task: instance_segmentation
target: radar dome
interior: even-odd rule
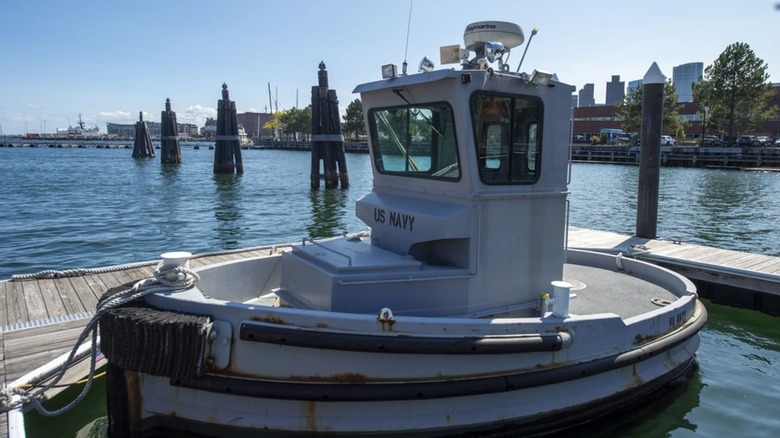
[[[524,42],[524,35],[522,29],[517,25],[513,23],[497,21],[483,21],[474,23],[468,25],[464,32],[464,44],[468,50],[474,51],[488,42],[497,42],[502,44],[508,49],[516,47],[520,45]]]

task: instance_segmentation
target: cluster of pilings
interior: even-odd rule
[[[163,164],[170,163],[181,163],[181,149],[179,141],[176,117],[176,113],[171,110],[170,98],[166,98],[165,110],[161,112],[161,161]]]
[[[328,80],[326,66],[322,61],[319,66],[318,85],[312,88],[312,141],[311,186],[314,190],[319,188],[321,179],[325,180],[325,189],[349,187],[349,177],[347,169],[336,91],[328,89]],[[242,161],[235,102],[230,100],[227,85],[222,83],[222,98],[218,102],[218,107],[215,150],[213,170],[215,174],[222,173],[243,173],[243,165]],[[176,124],[176,114],[171,109],[170,99],[166,99],[165,110],[161,114],[161,163],[181,163],[181,151]],[[139,120],[136,124],[133,158],[155,157],[154,150],[148,128],[143,120],[143,114],[139,112]],[[321,172],[319,162],[323,163]]]
[[[170,98],[166,99],[165,110],[161,112],[161,163],[181,163],[181,149],[179,141],[176,118],[176,114],[171,109]],[[154,158],[155,155],[150,133],[148,127],[143,119],[143,113],[139,111],[139,120],[136,124],[135,128],[134,145],[132,158]]]
[[[134,158],[154,158],[155,155],[150,133],[145,121],[143,121],[143,113],[139,111],[139,121],[136,122],[135,129],[134,146],[132,156]]]
[[[216,138],[214,162],[214,173],[243,173],[243,165],[241,153],[235,102],[230,100],[227,85],[223,82],[222,89],[222,98],[218,102],[218,108],[216,132]]]
[[[318,81],[318,86],[312,87],[312,149],[311,172],[311,189],[318,189],[320,185],[320,179],[325,179],[325,189],[337,188],[340,182],[341,188],[349,188],[349,177],[347,169],[338,106],[336,91],[328,89],[328,80],[327,71],[323,61],[319,64]],[[320,160],[323,164],[321,174],[320,167]]]

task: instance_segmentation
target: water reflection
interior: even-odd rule
[[[346,190],[311,190],[309,194],[311,205],[311,216],[306,225],[308,235],[312,238],[319,238],[330,237],[347,232],[345,220],[346,209],[345,208],[348,197]]]
[[[241,188],[242,174],[214,174],[213,179],[215,186],[215,201],[213,209],[216,222],[214,239],[218,241],[222,249],[232,249],[237,248],[242,240],[243,233],[243,229],[241,221],[242,215],[240,207],[241,197]]]
[[[181,210],[187,211],[187,206],[182,203],[190,201],[184,192],[179,171],[180,165],[162,164],[159,168],[159,181],[152,186],[151,190],[155,192],[149,196],[149,203],[153,202],[157,205],[153,208],[155,212],[149,212],[149,219],[154,221],[159,231],[159,243],[165,247],[175,247],[179,246],[177,234],[182,232],[187,224]]]
[[[766,201],[774,197],[767,193],[766,177],[753,173],[726,171],[710,171],[702,173],[699,179],[700,183],[692,187],[696,196],[697,225],[694,229],[696,237],[706,242],[715,242],[724,238],[746,242],[755,241],[757,235],[766,234],[771,240],[774,235],[774,243],[780,243],[773,229],[761,228],[758,224],[765,219],[773,219],[767,213],[777,208]]]
[[[661,437],[674,435],[673,431],[682,430],[696,431],[698,426],[688,418],[690,413],[694,411],[700,404],[701,393],[705,387],[698,364],[693,363],[685,372],[668,383],[660,389],[625,407],[610,413],[592,422],[552,435],[559,438],[589,437],[605,438],[630,436],[645,437]]]
[[[780,188],[780,173],[766,173],[704,169],[661,168],[659,188],[658,237],[673,238],[684,242],[776,256],[780,247],[780,235],[775,225],[779,207],[776,194]],[[571,225],[632,235],[635,231],[637,185],[638,172],[635,166],[576,164],[572,166],[571,196]]]

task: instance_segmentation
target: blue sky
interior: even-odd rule
[[[76,124],[79,113],[89,127],[96,125],[105,132],[105,122],[132,123],[143,110],[146,120],[159,121],[167,97],[181,122],[203,124],[207,116],[215,116],[222,83],[226,83],[239,111],[268,111],[268,83],[281,109],[309,105],[320,60],[328,66],[330,86],[337,91],[342,110],[357,96],[351,93],[356,84],[380,79],[381,64],[404,62],[405,53],[410,72],[416,72],[421,57],[428,56],[439,66],[439,46],[461,43],[466,24],[482,20],[501,20],[519,24],[529,37],[532,28],[539,27],[523,64],[523,70],[543,69],[555,72],[561,81],[580,87],[594,82],[596,102],[604,102],[606,84],[614,74],[626,82],[642,78],[654,61],[669,78],[674,66],[692,61],[710,65],[730,43],[745,42],[768,64],[771,82],[780,82],[780,0],[707,1],[699,0],[657,0],[649,2],[560,0],[556,2],[533,2],[518,0],[466,1],[413,0],[408,49],[406,45],[410,0],[393,1],[361,0],[210,1],[192,0],[80,1],[6,0],[0,8],[0,125],[5,135],[46,132]],[[525,45],[514,49],[508,63],[515,69]]]

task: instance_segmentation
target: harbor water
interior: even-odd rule
[[[371,189],[371,175],[368,155],[347,154],[351,186],[348,190],[309,190],[310,156],[308,152],[244,150],[244,175],[213,175],[213,153],[204,144],[198,149],[183,147],[181,165],[161,165],[159,159],[132,159],[127,149],[0,148],[0,279],[47,269],[89,268],[158,259],[161,252],[183,250],[197,253],[332,236],[367,228],[354,215],[354,202]],[[780,426],[780,319],[752,311],[706,303],[710,315],[698,354],[698,366],[651,400],[565,434],[569,436],[714,437],[737,436],[776,436]],[[658,237],[723,248],[780,256],[780,236],[776,224],[780,209],[780,173],[667,168],[661,170]],[[570,225],[632,235],[635,227],[638,167],[576,163],[572,168]],[[29,436],[77,436],[103,409],[90,405],[91,415],[46,419],[27,414]]]

